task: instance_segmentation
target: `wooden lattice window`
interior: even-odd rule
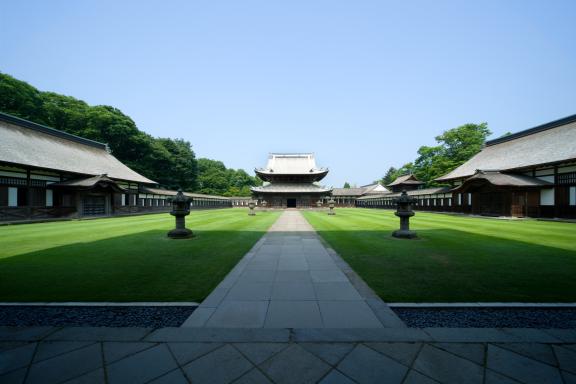
[[[558,174],[558,184],[561,185],[576,185],[576,172],[572,172],[570,173],[566,173]]]

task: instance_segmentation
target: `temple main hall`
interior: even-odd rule
[[[253,197],[261,206],[264,200],[269,208],[303,208],[316,207],[317,201],[326,199],[331,195],[332,189],[323,187],[317,183],[328,174],[328,168],[317,167],[314,153],[270,153],[266,167],[254,169],[256,173],[264,182],[263,186],[251,188]]]

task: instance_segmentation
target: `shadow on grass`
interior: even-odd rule
[[[266,231],[195,231],[196,238],[183,240],[167,239],[165,230],[150,230],[142,232],[99,240],[54,247],[0,259],[0,301],[201,301],[214,288]]]
[[[420,240],[407,240],[392,238],[390,230],[376,231],[317,231],[386,302],[474,302],[481,301],[494,302],[498,301],[541,302],[576,302],[576,252],[553,247],[450,229],[417,230]]]

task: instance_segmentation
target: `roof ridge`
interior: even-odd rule
[[[518,138],[527,136],[544,131],[575,122],[576,122],[576,114],[568,116],[524,130],[505,136],[491,140],[486,141],[485,144],[486,146],[490,146],[513,140]]]

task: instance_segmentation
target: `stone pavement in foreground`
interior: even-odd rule
[[[208,296],[183,325],[185,327],[258,328],[366,328],[403,327],[403,323],[385,303],[381,301],[341,258],[332,250],[324,246],[317,234],[299,211],[284,211],[267,233],[244,257],[214,291]]]
[[[576,330],[405,328],[339,329],[260,329],[166,328],[157,330],[138,328],[63,328],[41,327],[20,328],[0,327],[0,383],[235,383],[538,383],[576,383]]]

